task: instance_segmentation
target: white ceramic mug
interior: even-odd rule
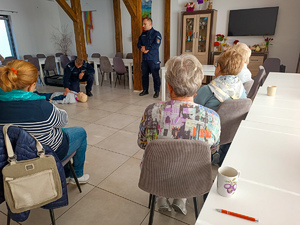
[[[235,192],[237,188],[237,185],[238,179],[240,175],[240,171],[237,170],[231,167],[226,167],[221,167],[218,169],[217,182],[217,190],[220,195],[224,197],[228,197],[232,196]]]
[[[276,92],[277,86],[268,86],[267,89],[267,96],[275,96]]]

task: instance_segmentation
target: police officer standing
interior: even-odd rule
[[[162,38],[160,32],[153,29],[152,24],[152,18],[147,18],[143,20],[143,24],[144,32],[140,35],[137,46],[143,53],[142,66],[141,65],[142,73],[142,81],[143,91],[138,95],[143,96],[148,94],[149,82],[149,73],[151,73],[153,77],[154,87],[155,95],[154,93],[153,98],[157,98],[159,96],[160,88],[161,83],[159,75],[160,64],[159,57],[159,47],[161,43]]]
[[[86,89],[86,93],[89,97],[93,96],[92,91],[91,93],[94,77],[95,76],[93,76],[95,72],[93,67],[87,62],[79,58],[75,58],[77,59],[67,64],[67,65],[64,69],[63,84],[65,89],[64,95],[66,95],[71,91],[80,92],[80,82],[87,81],[87,84],[85,88]]]

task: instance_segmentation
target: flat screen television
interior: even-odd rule
[[[267,7],[265,8],[254,8],[250,9],[230,10],[228,29],[228,36],[255,36],[274,35],[276,26],[278,11],[279,7]]]

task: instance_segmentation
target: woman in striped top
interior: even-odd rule
[[[58,108],[46,100],[44,96],[40,96],[34,93],[33,94],[38,78],[38,72],[34,65],[28,62],[21,60],[15,60],[10,62],[4,67],[0,67],[0,124],[2,125],[10,123],[20,127],[36,137],[42,144],[50,146],[56,153],[60,160],[64,160],[75,151],[77,151],[73,158],[74,162],[74,169],[80,183],[88,183],[89,175],[83,173],[87,143],[85,130],[81,127],[62,128],[68,123],[68,117],[66,111]],[[68,181],[75,184],[74,178],[70,178]],[[69,177],[69,173],[67,168],[66,177]]]

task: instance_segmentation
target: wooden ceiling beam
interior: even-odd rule
[[[77,22],[77,18],[74,12],[65,0],[56,0],[57,2],[65,12],[71,19],[73,22]]]
[[[123,0],[124,3],[127,9],[131,16],[137,17],[135,16],[137,16],[136,12],[137,14],[137,0]]]
[[[170,57],[170,16],[171,0],[165,0],[165,7],[164,24],[164,62],[165,64]]]
[[[123,54],[123,45],[122,34],[122,30],[121,13],[120,0],[113,0],[114,15],[115,27],[116,45],[116,52],[122,52]]]

